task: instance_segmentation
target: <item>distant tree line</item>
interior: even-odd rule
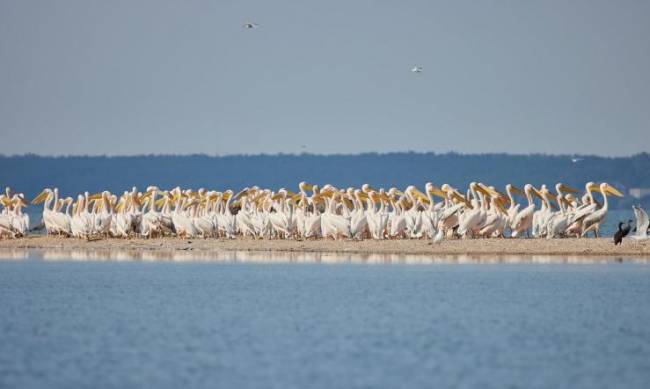
[[[369,153],[353,155],[324,155],[302,154],[210,156],[204,155],[152,155],[111,157],[107,156],[80,156],[50,157],[34,155],[0,156],[0,185],[9,186],[24,193],[31,198],[45,187],[58,187],[63,194],[70,195],[87,190],[91,192],[106,190],[118,193],[136,186],[142,189],[149,185],[170,188],[176,186],[196,188],[236,189],[254,185],[270,188],[284,187],[295,190],[300,180],[321,184],[329,183],[339,187],[356,186],[366,183],[376,187],[404,187],[411,184],[423,187],[428,180],[438,185],[445,183],[465,189],[470,181],[480,181],[502,189],[508,182],[522,187],[525,183],[554,185],[558,181],[582,189],[587,181],[608,181],[626,194],[626,198],[612,202],[615,207],[627,207],[640,201],[627,196],[629,187],[650,188],[650,154],[643,153],[628,157],[616,157],[547,155],[472,154],[399,152],[395,153]],[[642,201],[648,205],[650,198]]]

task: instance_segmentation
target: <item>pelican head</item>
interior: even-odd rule
[[[560,183],[557,183],[555,187],[557,192],[560,193],[578,193],[578,190],[575,189],[564,184],[559,182]]]
[[[40,204],[44,202],[52,192],[53,191],[49,188],[45,188],[38,196],[33,199],[31,203],[34,205]]]
[[[601,193],[606,193],[613,196],[618,197],[624,197],[623,193],[622,193],[616,189],[616,188],[605,182],[601,183],[601,184],[599,188]]]

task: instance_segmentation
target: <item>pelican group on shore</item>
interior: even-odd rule
[[[301,182],[296,193],[283,188],[276,191],[254,187],[246,188],[236,193],[232,190],[180,189],[162,190],[152,185],[142,193],[135,187],[118,195],[105,191],[93,194],[86,192],[73,197],[61,197],[57,188],[45,188],[31,203],[43,206],[42,223],[48,234],[81,238],[102,237],[120,238],[176,236],[181,238],[216,237],[228,238],[249,237],[260,239],[431,239],[437,243],[444,239],[458,238],[463,239],[509,237],[561,238],[566,237],[584,237],[591,233],[597,237],[608,212],[608,196],[623,197],[622,193],[608,183],[587,182],[583,196],[579,196],[577,190],[561,183],[554,185],[555,193],[545,185],[537,188],[527,183],[522,190],[509,183],[503,192],[482,183],[472,182],[464,193],[446,183],[439,187],[426,182],[423,192],[414,186],[409,186],[402,191],[396,188],[376,189],[367,184],[357,188],[337,188],[329,184],[321,187]],[[24,236],[29,228],[29,218],[23,211],[27,204],[22,194],[14,194],[7,188],[6,194],[0,196],[0,203],[4,208],[0,216],[0,237],[13,238]],[[593,195],[598,192],[603,201],[599,203]]]
[[[11,189],[7,187],[5,194],[0,195],[0,204],[2,207],[0,214],[0,239],[5,238],[15,238],[24,236],[29,228],[30,221],[29,216],[22,209],[28,206],[23,194],[21,193],[12,194]]]

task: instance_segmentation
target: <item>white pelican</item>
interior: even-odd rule
[[[575,193],[578,191],[561,183],[557,183],[555,187],[557,192],[555,199],[559,207],[559,211],[553,213],[548,220],[545,227],[546,233],[546,237],[549,239],[559,237],[563,237],[566,233],[567,228],[569,227],[571,215],[569,208],[570,208],[570,203],[564,196],[564,192]]]
[[[599,187],[600,192],[603,198],[603,206],[599,209],[588,215],[584,220],[582,224],[582,236],[586,236],[588,232],[593,231],[597,238],[599,235],[600,226],[605,219],[608,211],[608,194],[618,197],[623,197],[623,194],[615,188],[607,183],[601,183]]]
[[[436,206],[433,195],[444,198],[445,194],[438,188],[429,182],[425,184],[425,191],[426,199],[421,199],[422,202],[428,206],[422,213],[422,229],[424,234],[429,238],[434,238],[438,232],[437,226],[438,224],[438,213],[439,209]]]
[[[385,233],[388,225],[389,215],[385,208],[385,200],[387,201],[388,197],[382,192],[379,194],[371,189],[367,195],[367,208],[366,215],[369,229],[372,239],[379,240],[383,240],[385,237]]]
[[[459,221],[458,234],[465,238],[473,237],[480,228],[486,217],[486,212],[484,205],[486,204],[484,196],[488,194],[482,186],[474,182],[469,185],[469,190],[472,196],[471,203],[472,207],[473,208],[464,212],[459,215]]]
[[[192,218],[186,208],[196,205],[198,200],[192,199],[188,196],[184,194],[181,194],[176,204],[175,208],[171,214],[171,218],[177,235],[185,239],[197,237],[198,232]]]
[[[43,203],[43,211],[42,216],[45,227],[48,234],[69,235],[72,233],[70,223],[70,218],[66,215],[56,209],[59,198],[59,193],[57,187],[53,190],[47,188],[31,202],[35,205]]]
[[[114,233],[116,237],[128,238],[134,233],[133,222],[133,213],[128,212],[132,202],[133,201],[130,192],[124,192],[123,196],[118,203],[115,208],[116,213],[115,216],[115,231]]]
[[[322,237],[321,220],[321,214],[317,203],[321,198],[312,196],[310,200],[310,205],[314,211],[306,215],[304,223],[305,223],[305,238],[317,238]],[[318,186],[313,186],[316,188]]]
[[[593,182],[589,182],[585,184],[585,194],[582,199],[582,205],[576,208],[574,212],[570,221],[571,225],[568,229],[570,233],[574,233],[581,230],[582,226],[582,220],[588,215],[592,213],[597,209],[598,205],[593,196],[593,191],[598,188],[597,184]]]
[[[350,223],[351,229],[351,234],[353,238],[358,240],[363,239],[363,237],[368,230],[368,222],[363,200],[361,198],[361,190],[358,189],[354,190],[350,190],[348,194],[352,200],[354,207],[353,211],[351,213],[351,219]]]
[[[83,195],[78,195],[76,203],[73,208],[73,214],[70,222],[71,230],[71,235],[75,237],[89,239],[92,233],[92,220],[84,213],[87,213],[85,204],[87,203],[87,199]]]
[[[143,208],[146,209],[148,205],[148,211],[142,213],[142,220],[140,226],[140,234],[142,237],[149,238],[157,237],[161,236],[163,231],[162,218],[161,214],[157,211],[156,204],[157,206],[156,200],[158,192],[160,191],[158,187],[154,186],[150,186],[142,197],[141,195],[141,200],[144,200]]]
[[[325,199],[326,204],[325,211],[321,216],[321,230],[324,238],[330,237],[336,240],[342,237],[347,238],[351,238],[352,236],[350,225],[350,218],[337,214],[337,201],[340,200],[340,193],[334,190],[334,191],[328,193]]]
[[[543,184],[537,193],[541,200],[541,208],[533,213],[532,232],[533,237],[545,237],[547,233],[547,226],[548,222],[553,215],[554,214],[552,201],[556,195],[549,191],[545,184]]]
[[[104,236],[127,238],[132,236],[225,237],[251,236],[255,238],[308,239],[321,238],[386,239],[416,239],[427,236],[436,243],[447,237],[479,238],[504,237],[506,228],[510,227],[512,237],[520,236],[534,226],[535,236],[553,238],[593,231],[596,235],[608,208],[608,195],[623,195],[607,184],[586,183],[582,204],[573,195],[576,191],[560,183],[556,184],[557,196],[544,185],[538,190],[528,184],[524,189],[529,205],[521,211],[514,197],[520,191],[509,184],[504,195],[492,186],[471,182],[466,197],[446,183],[439,189],[429,182],[425,184],[425,194],[411,184],[402,192],[395,188],[375,190],[365,183],[361,188],[338,189],[330,184],[321,188],[300,182],[298,194],[282,189],[274,191],[257,187],[246,188],[235,195],[231,189],[224,192],[175,188],[168,192],[151,185],[143,195],[135,187],[118,197],[106,191],[91,195],[85,192],[74,202],[72,198],[60,199],[58,189],[46,189],[34,199],[33,204],[43,204],[43,221],[49,234],[59,234],[85,238]],[[27,232],[29,223],[23,195],[8,193],[0,195],[0,237],[16,237]],[[598,188],[603,196],[603,206],[594,200],[593,194]],[[532,195],[541,198],[541,209],[536,213]],[[552,202],[557,202],[560,211],[551,211]],[[441,197],[444,201],[436,203],[433,196]]]
[[[445,194],[445,206],[439,216],[438,220],[438,232],[433,242],[439,242],[444,236],[448,236],[459,224],[459,213],[465,209],[471,210],[473,207],[471,203],[461,195],[458,191],[447,184],[442,184],[441,189]]]
[[[533,202],[532,195],[534,194],[538,196],[538,192],[534,189],[532,185],[526,184],[524,187],[524,192],[528,201],[528,206],[519,212],[518,212],[513,221],[511,227],[511,236],[516,237],[524,233],[527,233],[532,226],[533,216],[535,209],[535,203]]]
[[[288,193],[286,189],[280,189],[277,194],[273,195],[270,199],[274,201],[273,206],[275,212],[269,214],[269,220],[275,233],[285,239],[294,236],[294,209],[290,199],[288,199]]]
[[[96,204],[96,210],[93,222],[94,232],[96,234],[104,235],[108,235],[110,231],[111,227],[112,220],[111,207],[109,197],[110,193],[107,191],[103,191],[102,193],[94,196]]]

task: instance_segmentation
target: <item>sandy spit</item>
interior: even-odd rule
[[[467,240],[447,240],[434,246],[430,240],[341,241],[323,240],[256,240],[248,238],[241,238],[233,240],[219,239],[194,239],[190,240],[175,238],[145,239],[104,239],[88,241],[72,238],[37,236],[30,236],[20,239],[0,240],[0,249],[38,249],[160,251],[188,250],[202,252],[219,252],[238,251],[347,253],[370,254],[439,255],[536,255],[559,256],[650,256],[650,240],[642,241],[627,239],[619,246],[614,246],[611,238],[587,239],[489,239]]]

